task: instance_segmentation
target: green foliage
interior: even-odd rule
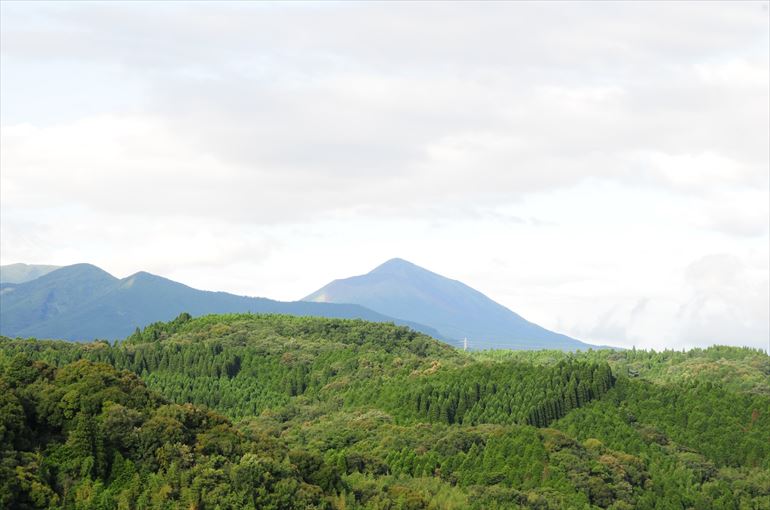
[[[396,378],[377,386],[364,385],[364,390],[348,396],[361,403],[379,401],[382,407],[399,417],[413,421],[421,421],[475,425],[483,423],[514,424],[527,424],[542,427],[563,416],[571,410],[588,404],[591,400],[602,397],[614,384],[611,368],[605,363],[569,359],[560,361],[552,366],[542,367],[516,361],[495,363],[476,363],[455,368],[442,369],[437,363],[421,374],[415,374],[407,380]]]
[[[166,404],[129,371],[118,371],[109,365],[80,360],[55,369],[41,362],[23,361],[17,355],[0,377],[0,387],[4,388],[2,460],[2,482],[0,498],[3,508],[233,508],[313,508],[322,506],[321,489],[304,481],[295,467],[288,462],[286,449],[269,456],[264,455],[259,438],[250,437],[236,429],[222,416],[190,405]]]
[[[770,358],[756,350],[719,347],[685,352],[593,351],[578,354],[555,351],[494,351],[466,354],[404,327],[364,321],[242,314],[195,318],[183,314],[172,322],[153,324],[115,345],[102,342],[88,344],[0,338],[0,508],[211,509],[243,508],[416,509],[645,509],[770,508]]]

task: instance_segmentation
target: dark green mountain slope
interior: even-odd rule
[[[387,315],[428,325],[446,337],[460,340],[467,338],[471,349],[539,349],[550,348],[566,350],[586,349],[592,346],[566,336],[545,329],[525,319],[479,292],[458,281],[447,278],[422,268],[402,259],[392,259],[379,266],[367,274],[334,281],[306,297],[303,301],[358,304]]]
[[[332,487],[340,482],[339,475],[332,473],[324,480],[304,481],[302,472],[292,463],[285,446],[268,440],[256,433],[237,429],[223,416],[194,406],[170,404],[156,393],[149,391],[135,375],[106,365],[82,360],[59,368],[17,357],[4,365],[0,381],[0,452],[0,507],[18,510],[34,509],[183,508],[207,509],[275,508],[292,509],[325,508],[321,484]]]
[[[686,352],[602,351],[567,353],[560,351],[491,351],[467,354],[403,327],[365,321],[267,315],[235,314],[194,318],[183,314],[172,322],[153,324],[119,344],[0,339],[0,445],[2,449],[0,505],[24,508],[59,497],[63,508],[269,508],[291,508],[294,498],[310,508],[349,509],[713,509],[770,509],[770,357],[757,350],[720,347]],[[208,406],[236,422],[206,414],[196,406]],[[45,437],[40,454],[34,453],[30,437]],[[138,402],[123,396],[120,384],[129,384]],[[115,377],[105,373],[107,365],[130,371]],[[136,386],[130,374],[140,375],[150,392]]]
[[[321,304],[302,302],[283,302],[262,298],[238,296],[222,292],[202,291],[143,271],[123,279],[118,279],[95,266],[88,264],[78,264],[58,269],[31,281],[20,284],[3,284],[0,290],[0,334],[8,336],[31,336],[45,338],[61,338],[70,340],[113,339],[123,338],[139,327],[158,321],[170,320],[183,311],[196,315],[237,312],[268,313],[283,313],[304,316],[359,318],[377,322],[396,322],[438,337],[439,333],[426,326],[385,316],[358,305]]]

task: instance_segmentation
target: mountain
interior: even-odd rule
[[[586,349],[592,346],[564,335],[550,331],[526,320],[514,312],[492,300],[480,292],[458,281],[447,278],[402,259],[394,258],[379,266],[367,274],[334,281],[303,299],[308,302],[343,303],[358,304],[389,316],[425,324],[439,331],[443,336],[458,340],[467,338],[471,349],[541,349],[545,348],[567,350]]]
[[[61,266],[45,265],[32,265],[20,263],[0,266],[0,283],[21,283],[33,280],[41,276],[59,268]]]
[[[159,321],[170,320],[184,311],[194,316],[218,313],[249,312],[258,313],[277,313],[306,316],[358,318],[374,322],[393,322],[404,325],[438,338],[443,338],[435,329],[408,321],[395,319],[354,304],[283,302],[262,298],[239,296],[222,292],[203,291],[145,272],[140,272],[126,278],[118,279],[98,267],[88,264],[77,264],[54,270],[33,280],[18,284],[0,283],[0,335],[15,337],[59,338],[68,340],[121,339],[133,332],[136,327]]]

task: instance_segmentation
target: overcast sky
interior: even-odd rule
[[[364,273],[396,255],[470,285],[536,323],[590,342],[652,348],[704,346],[716,343],[767,347],[770,336],[770,101],[770,21],[767,2],[361,3],[1,2],[0,137],[0,261],[55,264],[91,262],[121,278],[143,269],[196,287],[285,300],[299,299],[333,279]]]

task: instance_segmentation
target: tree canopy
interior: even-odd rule
[[[495,351],[464,353],[407,328],[385,323],[272,315],[236,314],[195,318],[183,313],[174,321],[150,325],[118,343],[75,344],[61,341],[0,338],[0,508],[128,509],[322,508],[327,509],[562,509],[686,509],[729,508],[770,509],[770,357],[757,350],[720,347],[688,351]]]

